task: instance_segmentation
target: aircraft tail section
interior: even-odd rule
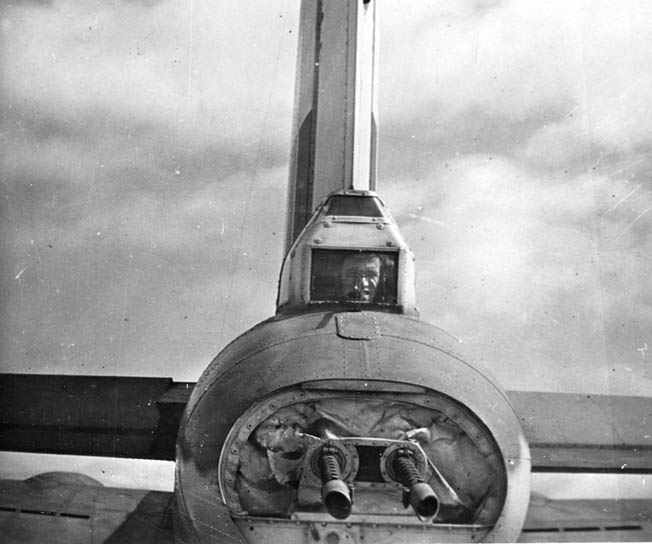
[[[288,199],[288,221],[286,247],[290,247],[307,222],[317,205],[329,194],[341,189],[375,190],[376,176],[376,114],[375,69],[377,52],[375,22],[375,0],[302,0],[295,95],[293,136]]]

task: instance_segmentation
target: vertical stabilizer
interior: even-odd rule
[[[288,209],[287,248],[291,245],[306,224],[315,208],[325,196],[335,191],[345,189],[374,190],[376,174],[376,102],[374,81],[376,57],[375,0],[302,0],[301,10],[294,112],[293,143],[290,170]]]

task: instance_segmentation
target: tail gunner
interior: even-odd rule
[[[346,300],[350,300],[364,302],[373,302],[381,275],[382,271],[382,263],[381,259],[378,255],[370,254],[355,254],[345,259],[342,265],[340,279],[342,297]]]

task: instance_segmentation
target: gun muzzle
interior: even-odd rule
[[[437,513],[439,506],[439,502],[438,498],[429,484],[425,483],[421,475],[415,465],[410,454],[406,452],[400,453],[393,460],[392,467],[397,480],[407,488],[409,496],[409,502],[417,516],[422,521],[427,521],[432,519]]]
[[[352,508],[351,492],[347,484],[342,480],[340,464],[335,450],[325,447],[322,451],[319,461],[322,483],[322,499],[325,506],[330,515],[337,519],[345,519],[350,515]]]
[[[419,482],[409,487],[409,501],[418,518],[423,521],[431,519],[436,515],[439,507],[439,501],[430,485],[423,482]]]

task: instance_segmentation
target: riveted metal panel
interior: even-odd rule
[[[338,336],[342,338],[357,340],[370,340],[381,335],[379,322],[374,315],[366,312],[348,312],[342,313],[336,315],[337,331]]]
[[[382,334],[367,340],[352,340],[338,335],[336,313],[321,312],[279,318],[265,322],[239,338],[214,360],[191,399],[180,430],[177,460],[177,496],[182,497],[183,519],[210,519],[212,510],[219,503],[218,466],[223,444],[238,418],[253,405],[270,396],[306,382],[330,380],[360,380],[404,383],[425,388],[452,397],[465,406],[489,427],[501,450],[510,481],[519,481],[508,490],[505,509],[488,538],[516,538],[521,523],[512,521],[524,514],[529,494],[529,454],[516,417],[505,395],[488,374],[458,357],[453,350],[455,343],[446,333],[429,324],[408,316],[373,312]]]

